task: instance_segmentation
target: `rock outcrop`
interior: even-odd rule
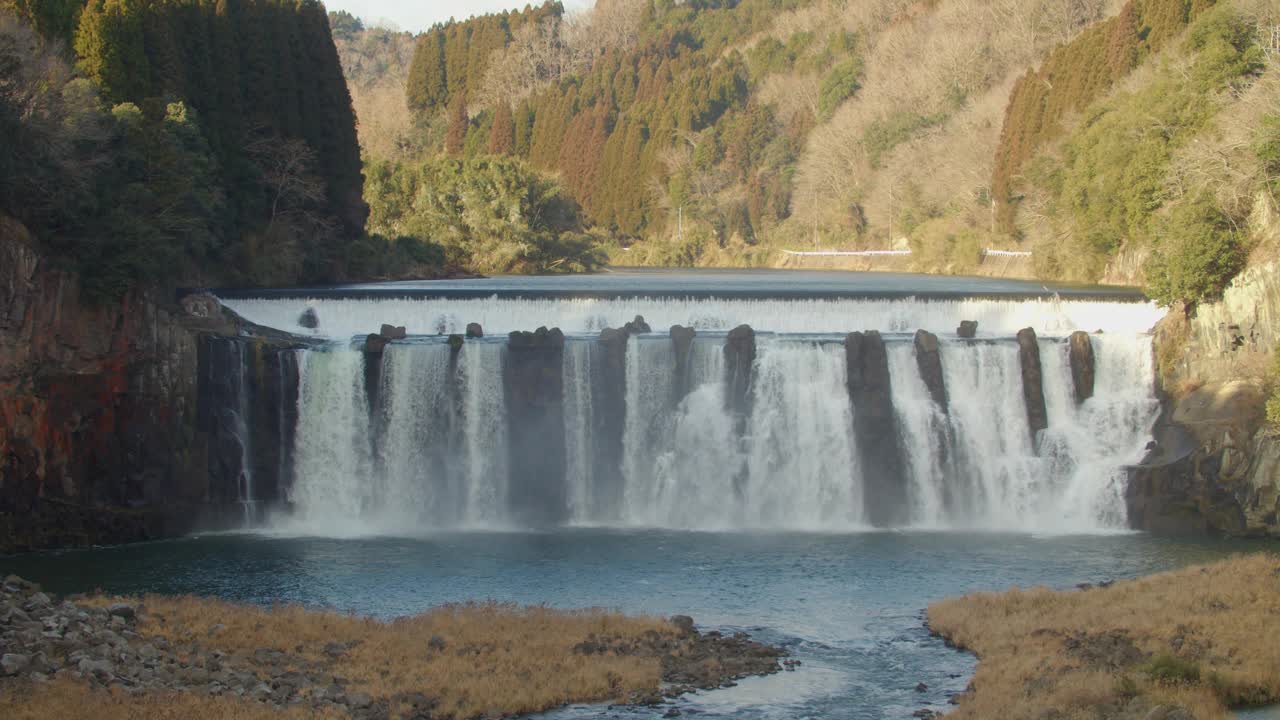
[[[1039,345],[1035,331],[1031,328],[1024,328],[1017,333],[1017,339],[1022,381],[1022,389],[1025,401],[1030,431],[1034,440],[1038,433],[1048,427],[1048,417],[1043,388],[1043,373],[1039,351]]]
[[[1258,429],[1264,416],[1265,386],[1259,381],[1239,380],[1205,385],[1168,406],[1155,430],[1155,441],[1140,464],[1130,468],[1126,496],[1130,525],[1136,529],[1167,533],[1209,533],[1280,537],[1280,439]]]
[[[563,521],[567,512],[565,479],[566,467],[563,404],[563,356],[565,339],[561,329],[540,327],[534,332],[513,332],[509,334],[504,374],[504,386],[508,416],[510,468],[520,468],[511,475],[514,483],[509,496],[525,524],[532,526],[550,525]]]
[[[208,296],[190,296],[178,305],[135,291],[115,301],[94,303],[82,298],[76,277],[52,267],[39,256],[33,241],[18,224],[0,217],[0,460],[0,552],[151,539],[189,532],[195,523],[243,512],[224,501],[239,496],[246,468],[230,466],[222,455],[235,445],[225,410],[242,388],[206,382],[218,373],[218,346],[208,338],[234,338],[221,351],[247,357],[261,373],[247,384],[250,405],[271,391],[263,386],[271,373],[291,372],[286,361],[270,357],[296,340],[279,335],[254,341],[239,336],[249,328]]]
[[[740,325],[729,332],[724,348],[726,372],[726,400],[730,409],[734,411],[741,425],[745,417],[750,414],[751,391],[756,353],[755,332],[749,325]]]
[[[924,330],[918,330],[915,335],[914,340],[915,355],[920,375],[934,402],[945,413],[948,409],[948,399],[945,383],[938,339],[935,335]]]
[[[1096,362],[1091,339],[1088,333],[1081,331],[1076,331],[1071,334],[1068,341],[1069,362],[1073,383],[1074,399],[1078,405],[1093,396],[1094,390],[1096,367]]]
[[[963,339],[972,339],[976,336],[978,325],[978,321],[963,320],[965,321],[961,321],[957,329],[957,336]]]
[[[690,362],[692,354],[693,343],[696,333],[695,328],[675,325],[670,328],[670,336],[672,343],[672,349],[675,360],[675,376],[672,386],[672,406],[677,405],[691,391]]]
[[[902,524],[906,516],[906,492],[903,462],[892,401],[887,353],[883,339],[877,331],[850,333],[845,339],[847,386],[854,409],[854,430],[861,456],[861,470],[864,481],[864,507],[870,522],[880,526],[896,526]]]

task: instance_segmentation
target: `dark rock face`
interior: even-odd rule
[[[743,324],[729,331],[724,348],[726,364],[726,397],[729,408],[738,415],[740,425],[750,412],[751,394],[756,347],[754,330],[750,326]]]
[[[673,354],[675,359],[675,377],[672,384],[672,406],[677,405],[691,390],[690,384],[691,380],[689,370],[693,344],[697,332],[693,329],[677,325],[670,327]]]
[[[389,340],[405,339],[407,336],[406,328],[403,326],[394,326],[387,324],[382,324],[378,334]]]
[[[1083,331],[1076,331],[1069,337],[1069,361],[1073,382],[1075,400],[1078,405],[1093,396],[1096,370],[1094,352],[1089,334]]]
[[[960,338],[971,339],[976,336],[978,325],[978,321],[969,321],[961,321],[957,329],[957,334]]]
[[[238,522],[244,518],[240,509],[223,507],[222,500],[237,497],[243,462],[237,460],[220,465],[212,456],[221,447],[234,454],[244,440],[222,432],[236,423],[224,412],[236,387],[224,382],[216,393],[206,384],[208,364],[217,352],[238,367],[248,357],[249,422],[256,425],[254,398],[272,395],[256,388],[279,369],[272,357],[277,348],[296,346],[296,337],[269,341],[261,351],[262,365],[255,365],[258,351],[227,347],[216,351],[204,338],[237,338],[247,325],[204,295],[179,305],[134,292],[115,302],[92,304],[81,300],[77,278],[45,265],[21,227],[0,217],[0,554],[34,549],[145,540],[181,534],[232,512]],[[269,482],[255,469],[255,496]]]
[[[478,323],[473,322],[466,325],[465,334],[467,338],[480,338],[484,337],[482,326]]]
[[[541,326],[536,332],[513,332],[509,335],[504,373],[504,384],[509,422],[509,460],[512,508],[523,522],[535,526],[555,524],[564,520],[567,514],[566,491],[564,480],[566,468],[563,405],[563,367],[564,335],[557,327],[550,330]]]
[[[451,355],[456,358],[456,356],[461,350],[464,344],[464,340],[463,336],[456,334],[452,334],[448,336],[447,343],[449,346],[451,351]]]
[[[298,324],[302,327],[310,329],[316,329],[319,325],[319,319],[315,308],[307,307],[299,317]]]
[[[1031,328],[1024,328],[1017,333],[1017,340],[1022,379],[1023,392],[1027,410],[1029,428],[1033,438],[1042,430],[1048,427],[1047,412],[1043,389],[1043,375],[1036,332]]]
[[[914,339],[915,354],[920,374],[933,400],[945,413],[948,409],[948,399],[943,372],[938,339],[935,335],[923,330],[918,330]]]
[[[864,493],[864,506],[868,520],[878,526],[897,526],[906,520],[906,490],[903,463],[892,400],[887,352],[882,338],[877,331],[850,333],[845,339],[847,385],[854,411],[854,430],[860,451]]]
[[[1234,381],[1206,385],[1167,405],[1154,431],[1155,439],[1141,463],[1128,469],[1126,500],[1130,527],[1153,532],[1181,534],[1212,534],[1259,537],[1280,537],[1280,440],[1263,428],[1266,389],[1260,381]]]

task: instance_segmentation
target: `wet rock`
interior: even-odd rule
[[[651,328],[641,315],[636,315],[634,319],[624,325],[624,329],[631,334],[642,334],[651,332]]]
[[[406,327],[402,326],[395,326],[388,324],[382,324],[379,333],[381,335],[389,340],[405,339],[407,335]]]
[[[456,354],[461,350],[464,344],[464,340],[463,336],[456,334],[452,334],[448,336],[448,344],[452,353]]]
[[[916,692],[922,693],[928,691],[928,685],[923,682],[919,682],[915,687]]]
[[[695,328],[673,325],[669,331],[675,363],[675,376],[672,386],[672,395],[671,404],[674,408],[691,390],[690,365],[693,343],[696,333]]]
[[[675,615],[670,618],[670,622],[680,631],[682,635],[693,635],[695,632],[694,620],[689,616],[685,615]]]
[[[978,322],[976,321],[962,320],[956,330],[958,337],[966,339],[970,339],[975,338],[978,326]]]
[[[1095,356],[1090,336],[1082,331],[1076,331],[1069,337],[1069,361],[1073,383],[1075,400],[1078,405],[1093,396],[1095,380]]]
[[[472,322],[467,324],[465,331],[466,338],[482,338],[484,335],[482,327],[479,323]]]
[[[916,332],[914,339],[914,346],[916,359],[921,378],[926,386],[935,404],[945,413],[948,409],[948,399],[940,354],[940,348],[938,338],[933,334],[921,329]]]
[[[1048,427],[1047,411],[1043,388],[1043,374],[1037,337],[1033,328],[1024,328],[1017,333],[1023,392],[1025,401],[1030,432],[1034,441],[1038,433]]]
[[[310,329],[316,329],[319,325],[319,319],[315,308],[309,307],[303,311],[298,320],[298,324],[302,327]]]
[[[906,517],[906,489],[902,455],[896,428],[896,415],[893,407],[887,353],[883,339],[877,331],[850,333],[845,339],[847,387],[853,407],[857,408],[854,418],[854,431],[857,438],[865,481],[863,503],[870,521],[877,526],[898,526]]]
[[[728,334],[724,348],[724,355],[726,363],[726,397],[729,408],[738,415],[740,424],[750,412],[751,389],[756,351],[755,331],[748,325],[744,324],[733,328]]]
[[[372,333],[366,336],[364,351],[369,354],[381,354],[390,343],[390,339],[380,334]]]
[[[509,334],[506,360],[503,364],[503,383],[508,415],[508,468],[519,468],[520,481],[511,485],[511,506],[517,509],[521,523],[533,526],[553,525],[563,521],[567,515],[566,458],[564,434],[563,394],[564,334],[557,328],[540,327],[534,332],[513,332]]]

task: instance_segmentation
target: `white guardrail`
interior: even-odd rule
[[[904,250],[882,250],[842,251],[830,250],[806,251],[782,250],[785,254],[793,256],[846,256],[867,257],[890,256],[907,256],[913,254],[910,249]],[[1021,251],[982,249],[979,253],[984,256],[999,257],[1032,257],[1032,251]]]

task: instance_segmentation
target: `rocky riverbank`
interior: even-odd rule
[[[952,646],[977,653],[980,662],[967,692],[960,696],[954,718],[1002,718],[1009,720],[1108,718],[1119,720],[1226,720],[1231,707],[1280,703],[1280,646],[1276,642],[1276,618],[1280,616],[1280,555],[1260,553],[1131,580],[1061,592],[1041,588],[977,594],[935,602],[927,610],[928,627]],[[927,709],[920,717],[934,717]]]
[[[66,706],[118,708],[123,718],[170,717],[174,707],[187,707],[188,716],[256,717],[284,711],[301,717],[408,718],[493,718],[540,711],[575,702],[609,702],[656,705],[693,691],[732,685],[736,680],[795,667],[783,650],[737,635],[698,631],[686,615],[666,619],[627,616],[598,610],[567,611],[488,604],[448,606],[389,622],[291,606],[268,609],[194,598],[151,597],[127,599],[93,596],[56,599],[12,575],[0,585],[0,715],[7,717],[65,717]]]

